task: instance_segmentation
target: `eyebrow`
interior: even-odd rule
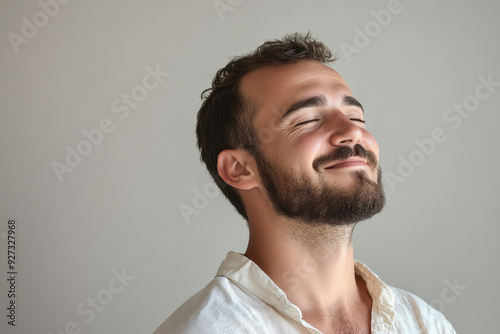
[[[360,102],[358,100],[351,96],[344,96],[342,104],[349,106],[355,106],[361,109],[363,112],[364,114],[364,109]]]
[[[295,103],[282,115],[280,120],[282,120],[286,118],[291,114],[296,111],[300,109],[311,107],[321,107],[325,105],[326,103],[326,97],[323,95],[318,95],[320,96],[316,96],[305,99]]]
[[[311,107],[322,107],[326,105],[327,101],[326,97],[324,95],[320,95],[312,97],[296,102],[281,116],[280,121],[281,121],[289,116],[294,112],[300,109]],[[350,106],[354,106],[360,108],[364,112],[363,106],[361,104],[358,100],[351,96],[344,96],[342,102],[343,105]]]

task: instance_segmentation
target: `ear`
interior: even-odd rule
[[[243,190],[248,190],[258,186],[259,177],[257,171],[255,160],[251,154],[241,149],[230,149],[219,152],[217,164],[218,172],[220,176],[226,183],[235,188]]]

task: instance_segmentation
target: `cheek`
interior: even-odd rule
[[[312,164],[312,162],[322,151],[324,144],[324,140],[322,140],[321,136],[315,136],[311,134],[302,134],[292,139],[288,138],[282,141],[282,138],[276,141],[270,151],[272,155],[272,160],[294,172],[302,172],[309,169]]]
[[[294,141],[294,148],[284,148],[285,152],[294,150],[298,158],[298,159],[308,161],[313,159],[323,152],[325,144],[325,137],[319,132],[314,132],[310,133],[304,133],[297,137],[297,140]]]

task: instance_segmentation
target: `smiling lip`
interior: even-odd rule
[[[367,166],[367,160],[359,157],[352,157],[345,160],[339,161],[337,161],[331,165],[330,165],[324,168],[326,169],[339,168],[356,167],[363,166]]]

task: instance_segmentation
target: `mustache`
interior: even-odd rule
[[[370,151],[365,149],[361,144],[357,144],[353,147],[349,146],[342,146],[334,151],[318,158],[313,162],[313,167],[316,172],[319,172],[319,170],[322,166],[327,165],[333,162],[345,160],[353,156],[358,156],[367,159],[367,162],[374,170],[378,164],[378,161],[374,153]]]

